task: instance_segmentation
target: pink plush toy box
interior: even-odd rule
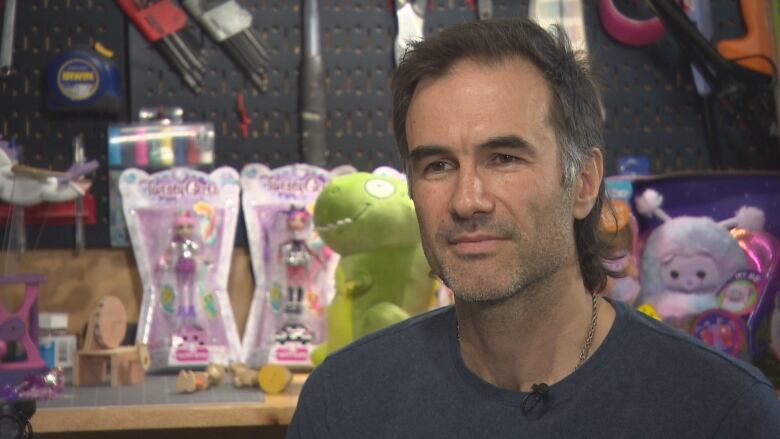
[[[667,311],[664,319],[719,349],[757,364],[773,379],[780,381],[780,300],[776,300],[780,285],[780,173],[696,173],[636,178],[631,181],[631,199],[639,230],[640,277],[641,291],[637,304],[650,303]],[[679,307],[688,307],[694,311],[683,317]],[[646,206],[648,199],[657,203],[658,209]],[[661,199],[648,198],[654,192]]]

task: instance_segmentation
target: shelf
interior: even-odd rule
[[[66,407],[39,407],[32,419],[33,430],[37,433],[48,433],[102,431],[221,427],[234,427],[276,425],[289,425],[296,407],[301,386],[306,380],[307,374],[295,374],[292,383],[284,393],[276,395],[265,395],[265,399],[261,402],[197,403],[176,403],[140,405],[90,406]],[[233,386],[224,382],[221,386]]]

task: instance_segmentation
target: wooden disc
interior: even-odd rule
[[[114,296],[107,296],[102,299],[94,313],[93,317],[95,340],[101,347],[109,349],[119,347],[124,338],[126,332],[127,318],[126,311],[120,299]]]
[[[139,343],[137,347],[139,358],[140,363],[144,371],[146,371],[150,368],[151,360],[147,345],[144,343]]]
[[[267,364],[262,367],[258,373],[258,379],[261,389],[267,393],[271,394],[280,393],[289,385],[292,380],[292,374],[288,368],[284,366],[273,364]]]

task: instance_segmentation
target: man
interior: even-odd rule
[[[395,135],[406,167],[426,255],[434,272],[455,292],[455,306],[430,312],[364,338],[329,357],[310,377],[304,387],[288,438],[334,438],[703,437],[780,437],[780,408],[773,388],[755,368],[722,354],[619,303],[610,303],[596,295],[604,286],[607,274],[600,263],[608,247],[596,237],[603,196],[602,117],[597,89],[584,63],[577,59],[564,35],[552,36],[527,19],[474,22],[451,27],[413,46],[393,77]]]

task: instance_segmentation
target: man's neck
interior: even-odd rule
[[[557,273],[556,279],[550,279],[540,282],[508,299],[498,302],[465,302],[455,299],[459,330],[461,354],[467,367],[483,379],[501,388],[518,391],[528,391],[532,384],[544,382],[551,385],[570,375],[578,364],[591,322],[593,308],[591,295],[585,290],[576,267],[573,273]],[[590,351],[590,355],[597,349],[611,327],[615,315],[613,307],[601,298],[597,301],[598,323]]]

